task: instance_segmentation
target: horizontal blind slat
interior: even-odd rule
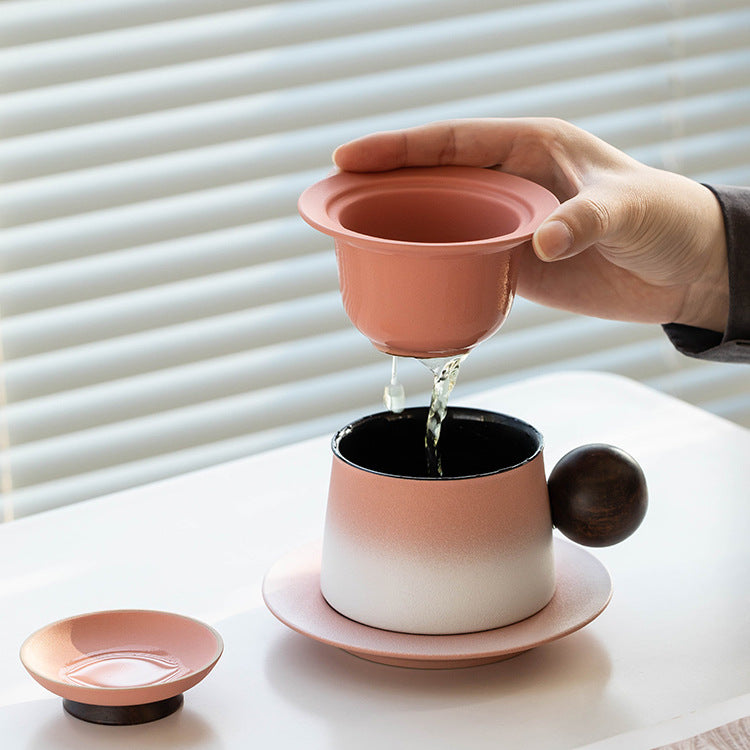
[[[224,357],[248,350],[351,327],[344,314],[339,293],[335,291],[322,294],[277,302],[273,304],[123,336],[7,361],[4,366],[5,384],[10,402],[17,403],[71,390],[81,389],[109,381],[132,377],[202,361],[214,357]],[[514,304],[512,315],[502,328],[504,334],[558,321],[568,316],[566,312],[537,305],[518,297]]]
[[[35,223],[156,200],[247,182],[248,178],[278,180],[281,174],[319,167],[320,161],[314,149],[303,147],[302,138],[293,139],[271,136],[262,139],[250,140],[204,148],[188,154],[178,153],[55,176],[6,184],[1,219],[5,227]]]
[[[241,97],[228,100],[15,138],[8,138],[0,143],[0,170],[9,182],[168,153],[200,148],[228,141],[238,141],[291,131],[289,141],[284,139],[285,146],[296,152],[294,135],[299,123],[283,117],[269,118],[267,108],[259,110],[253,97]],[[526,114],[530,111],[575,112],[570,103],[575,100],[578,108],[620,109],[629,104],[699,95],[714,90],[746,87],[750,68],[750,49],[741,48],[681,61],[678,67],[673,61],[603,74],[595,73],[579,79],[570,79],[475,97],[474,112]],[[322,153],[357,130],[357,116],[352,125],[330,118],[321,109],[318,127],[308,125],[303,132],[311,141],[309,151]],[[453,105],[447,99],[437,116],[445,116],[448,108],[467,109],[469,98],[463,97]],[[324,127],[329,135],[325,139],[317,135]],[[272,146],[273,138],[265,145]]]
[[[330,434],[364,412],[377,407],[372,403],[352,406],[344,411],[286,425],[181,451],[150,457],[141,461],[108,468],[56,481],[19,489],[12,494],[16,505],[20,510],[19,516],[43,511],[66,504],[162,479],[288,444],[298,440]],[[662,342],[650,341],[565,360],[557,363],[551,362],[546,367],[499,377],[495,374],[466,383],[463,379],[459,386],[458,400],[475,392],[543,372],[568,371],[572,369],[605,370],[631,376],[642,365],[647,367],[655,361],[663,350]],[[727,405],[731,407],[725,415],[750,426],[750,408],[746,397],[736,395],[729,404],[727,399],[718,406]],[[380,382],[380,369],[370,368],[373,388]]]
[[[6,185],[3,203],[3,218],[6,225],[47,220],[83,211],[94,211],[169,195],[177,195],[221,185],[242,182],[252,173],[257,178],[274,175],[285,168],[313,167],[318,163],[317,142],[322,139],[326,147],[335,140],[326,130],[315,134],[305,131],[282,136],[244,141],[125,163]],[[750,96],[749,88],[692,99],[683,98],[667,105],[662,101],[648,107],[608,113],[608,118],[634,142],[633,136],[653,138],[654,130],[661,128],[660,137],[669,132],[715,126],[718,115],[724,127],[731,126],[730,116],[737,122],[745,122]],[[669,94],[669,81],[665,79],[660,87],[665,94]],[[750,55],[744,59],[750,74]]]
[[[362,4],[280,4],[270,13],[268,8],[249,8],[227,13],[205,15],[190,19],[59,40],[0,51],[0,71],[7,91],[30,89],[213,58],[212,66],[227,64],[226,58],[233,55],[233,68],[249,50],[260,51],[293,45],[305,55],[317,78],[337,73],[330,63],[337,63],[338,49],[356,44],[361,50],[366,46],[369,52],[401,52],[399,57],[380,62],[391,67],[406,65],[418,55],[446,58],[465,51],[468,37],[476,50],[529,44],[568,33],[580,34],[611,28],[668,20],[670,12],[664,5],[643,0],[614,0],[593,7],[590,1],[546,4],[469,14],[443,21],[432,17],[425,23],[419,4],[405,4],[396,0],[379,0],[377,14],[361,12]],[[361,66],[363,56],[350,55],[348,62]],[[420,22],[421,34],[415,38],[411,24]],[[322,53],[320,39],[324,39],[329,60]],[[257,55],[258,60],[269,60],[269,56]],[[265,66],[258,66],[262,76]],[[376,31],[391,26],[384,32]]]
[[[417,77],[431,89],[442,80],[444,86],[461,85],[476,93],[480,87],[486,92],[503,75],[504,87],[521,85],[545,78],[563,78],[597,65],[602,69],[616,70],[626,64],[634,65],[669,59],[678,54],[704,54],[729,45],[745,46],[750,11],[739,10],[722,17],[701,16],[681,21],[678,33],[672,21],[588,37],[572,38],[497,52],[474,55],[470,46],[459,67],[452,60],[406,66],[391,70],[375,69],[357,76],[357,89],[369,84],[373,99],[380,101],[388,96],[388,90],[403,91],[403,80],[412,88]],[[79,83],[44,88],[2,97],[5,134],[13,135],[142,113],[257,92],[258,84],[255,64],[248,70],[225,61],[226,67],[213,72],[200,67],[187,73],[179,66]],[[265,96],[277,97],[280,88],[299,87],[300,82],[275,80],[268,82]],[[305,71],[310,75],[318,72],[302,58],[294,68],[295,74]],[[337,77],[327,86],[346,85],[339,78],[342,68],[337,67]],[[382,53],[373,59],[380,67],[384,58]],[[359,100],[362,105],[369,104],[369,98]],[[429,76],[420,71],[426,67],[430,69]],[[365,47],[360,47],[359,56],[365,54]]]
[[[371,395],[349,382],[351,370],[336,369],[336,356],[328,374],[277,387],[270,387],[106,426],[14,446],[8,450],[8,459],[12,462],[15,486],[22,486],[32,477],[39,482],[69,475],[71,471],[91,471],[113,463],[142,459],[147,456],[239,435],[248,430],[259,430],[278,425],[280,421],[312,418],[322,406],[324,411],[337,411],[344,407],[348,398],[367,400],[383,392],[380,384]],[[566,359],[596,349],[605,349],[643,339],[651,334],[646,327],[582,318],[576,318],[506,336],[502,339],[506,365],[513,369],[528,368],[539,361],[546,362],[556,354]],[[382,373],[380,383],[385,383],[388,367],[387,357],[382,357],[382,365],[374,365]],[[358,334],[349,328],[343,335],[354,342]],[[345,348],[335,355],[345,359]],[[324,358],[327,352],[324,348],[319,355]]]
[[[261,347],[349,327],[341,305],[340,294],[336,291],[287,300],[279,300],[271,304],[135,333],[7,361],[4,365],[5,386],[9,400],[14,403],[130,377]]]
[[[462,384],[461,394],[468,394],[538,376],[557,372],[582,371],[591,371],[610,372],[633,378],[640,379],[663,372],[664,364],[664,349],[662,341],[648,338],[611,348],[575,354],[568,358],[543,362],[518,370],[512,371],[504,369],[502,358],[497,351],[488,353],[485,357],[479,372],[466,383]],[[512,413],[512,405],[508,405],[508,411]]]
[[[76,215],[3,230],[3,242],[0,248],[0,271],[6,272],[57,261],[162,241],[295,214],[296,199],[305,187],[325,175],[324,169],[281,176],[242,183],[88,213],[84,222]]]
[[[0,274],[0,295],[4,319],[22,314],[195,278],[330,250],[333,243],[321,233],[313,232],[297,216],[280,218],[159,243],[136,247]]]
[[[153,371],[135,377],[66,392],[58,392],[43,398],[7,405],[4,416],[8,438],[14,446],[139,418],[245,393],[249,391],[283,387],[299,380],[308,380],[341,370],[353,369],[374,362],[378,355],[365,339],[354,334],[348,326],[340,330],[262,347],[256,346],[251,350],[189,363],[183,366]]]
[[[326,375],[321,378],[304,381],[291,388],[287,385],[226,398],[144,418],[16,446],[8,451],[7,459],[12,462],[14,486],[22,487],[28,482],[43,482],[114,465],[217,441],[316,417],[321,413],[334,412],[363,397],[372,402],[369,391],[373,384],[369,380],[364,388],[349,370]],[[381,386],[373,392],[379,393]]]
[[[41,485],[16,492],[21,507],[31,512],[61,503],[74,501],[111,491],[143,481],[149,481],[214,463],[219,460],[227,460],[283,443],[297,437],[331,431],[358,413],[355,408],[344,415],[314,420],[315,426],[310,433],[304,433],[305,423],[300,424],[291,430],[287,426],[268,431],[280,437],[278,442],[268,438],[268,432],[221,441],[215,444],[183,451],[185,461],[178,460],[179,453],[145,459],[142,463],[153,468],[164,465],[152,473],[141,474],[130,465],[102,470],[54,483],[52,487]],[[560,362],[558,366],[563,369],[584,365],[588,359],[595,369],[599,369],[608,357],[618,360],[618,348],[590,355],[585,355]],[[644,349],[638,344],[636,350],[646,362],[653,362],[659,350],[664,350],[664,340],[653,341]],[[466,393],[503,381],[495,375],[489,382],[477,380],[472,384],[461,383]],[[379,382],[381,368],[370,368],[374,383]],[[548,363],[545,368],[532,368],[528,375],[555,367],[554,363]],[[119,482],[110,486],[104,477],[114,475],[119,477]],[[633,361],[632,353],[626,353],[623,359],[625,363]],[[233,451],[229,446],[235,442],[239,444]],[[487,349],[479,349],[475,354],[484,353]],[[625,345],[626,350],[634,345]],[[205,462],[200,458],[204,454]],[[59,503],[54,500],[59,496]],[[218,450],[211,452],[215,446]]]
[[[750,162],[750,143],[747,126],[721,131],[721,138],[717,139],[714,134],[702,134],[680,138],[674,138],[644,147],[640,147],[632,150],[632,155],[641,161],[670,170],[691,175],[707,169],[715,170],[724,167],[731,167],[739,161]]]
[[[6,0],[2,6],[2,22],[0,26],[0,45],[19,45],[70,36],[75,37],[130,26],[136,26],[167,21],[189,16],[263,3],[268,0],[86,0],[86,2],[62,3],[57,0]]]
[[[715,170],[712,165],[707,171],[696,171],[690,175],[696,181],[713,185],[725,185],[750,186],[750,160],[742,162],[735,162],[731,167]]]
[[[297,441],[330,433],[349,422],[360,412],[356,405],[343,412],[325,415],[216,442],[167,454],[162,454],[144,459],[14,490],[5,502],[15,507],[15,517],[21,517],[151,482],[248,456],[254,453],[279,447]]]
[[[4,0],[0,44],[28,44],[45,40],[88,35],[115,30],[171,21],[202,15],[208,16],[258,5],[265,6],[269,4],[268,0],[88,0],[84,3],[61,3],[57,0]],[[448,0],[427,0],[404,2],[351,3],[347,0],[323,3],[318,0],[315,7],[328,7],[339,17],[357,10],[361,13],[373,15],[372,11],[377,10],[384,14],[389,5],[401,10],[400,23],[414,23],[426,18],[454,17],[504,8],[510,11],[521,5],[548,6],[549,0],[541,3],[537,0],[463,0],[459,3]],[[705,0],[681,0],[679,5],[671,4],[672,11],[687,14],[706,11]],[[300,16],[311,3],[302,0],[298,2],[285,2],[287,15]],[[710,6],[715,10],[742,6],[743,0],[714,0]],[[303,16],[307,27],[316,17]],[[366,19],[371,23],[378,20],[377,13],[374,18]],[[333,20],[330,11],[325,21]],[[390,23],[394,23],[391,9]],[[591,1],[590,6],[598,5]]]
[[[693,402],[734,395],[739,392],[746,392],[750,383],[750,375],[741,367],[732,368],[716,363],[698,361],[690,367],[667,373],[662,373],[650,379],[649,385],[681,399]]]
[[[302,296],[315,294],[336,289],[335,262],[330,252],[209,276],[165,286],[13,317],[3,323],[4,355],[9,359],[113,337],[219,314],[285,299],[290,300]]]
[[[642,107],[578,119],[578,124],[633,155],[639,154],[638,158],[649,161],[649,153],[662,152],[664,142],[674,143],[677,148],[680,142],[698,141],[706,137],[715,140],[723,140],[726,133],[731,139],[733,132],[746,130],[750,114],[750,88],[740,90],[736,89],[682,100],[672,105],[648,104]]]
[[[534,0],[464,0],[459,5],[452,0],[409,0],[408,4],[395,0],[380,0],[376,5],[365,3],[352,3],[347,0],[317,0],[314,4],[304,0],[277,2],[266,0],[88,0],[84,3],[62,4],[57,0],[9,2],[4,2],[0,40],[9,44],[27,44],[42,41],[117,31],[135,26],[148,28],[150,24],[163,23],[166,34],[192,16],[202,16],[201,21],[223,12],[231,24],[235,11],[245,12],[249,6],[261,6],[254,14],[256,25],[260,27],[257,43],[264,43],[281,35],[289,42],[306,40],[312,31],[321,35],[349,33],[378,24],[404,24],[418,22],[426,16],[438,18],[481,12],[502,6],[539,2]]]

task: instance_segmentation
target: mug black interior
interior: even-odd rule
[[[497,473],[511,469],[530,461],[542,451],[543,437],[535,428],[519,419],[498,413],[463,407],[450,407],[443,423],[438,447],[442,466],[442,476],[438,478],[430,474],[426,453],[425,440],[428,409],[423,406],[404,410],[401,414],[384,412],[362,418],[342,429],[334,437],[332,443],[333,453],[348,463],[370,472],[406,478],[435,479],[463,478]]]

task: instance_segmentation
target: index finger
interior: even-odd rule
[[[335,164],[344,171],[381,171],[411,166],[431,166],[454,165],[488,167],[500,164],[505,160],[521,130],[531,124],[527,119],[482,119],[450,120],[399,130],[378,132],[356,139],[337,148],[333,156]]]

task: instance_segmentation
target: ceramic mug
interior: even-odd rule
[[[551,518],[542,453],[542,436],[534,427],[512,417],[473,409],[451,408],[440,433],[443,477],[428,477],[424,438],[427,409],[415,407],[398,414],[387,412],[362,418],[338,432],[332,441],[333,459],[324,532],[320,584],[324,598],[337,612],[366,625],[393,631],[427,634],[467,633],[500,627],[526,618],[543,608],[553,595],[555,584]]]
[[[559,203],[552,193],[528,180],[494,170],[471,167],[450,166],[414,168],[367,174],[337,173],[304,190],[297,205],[303,218],[318,230],[334,237],[340,287],[345,310],[352,323],[380,350],[389,354],[425,358],[463,354],[497,331],[509,313],[516,289],[517,253],[529,248],[532,233]]]
[[[333,456],[324,532],[321,568],[321,592],[331,607],[352,620],[380,629],[419,634],[458,634],[498,628],[525,619],[548,605],[555,588],[552,524],[576,542],[595,547],[618,543],[634,532],[645,516],[648,495],[641,467],[621,449],[599,444],[582,446],[566,454],[545,479],[542,434],[532,426],[514,417],[477,409],[451,407],[443,424],[439,443],[443,476],[430,476],[425,449],[426,408],[409,408],[399,414],[385,412],[361,418],[336,433],[332,441]]]

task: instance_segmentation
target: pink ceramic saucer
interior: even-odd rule
[[[52,623],[30,635],[21,647],[20,658],[29,673],[48,690],[64,699],[64,707],[70,713],[87,721],[109,724],[135,724],[164,717],[182,705],[182,693],[195,685],[209,673],[222,654],[223,642],[218,632],[197,620],[173,613],[147,610],[114,610],[84,614]]]
[[[362,658],[387,665],[428,669],[443,669],[475,666],[500,661],[575,632],[595,619],[606,607],[612,596],[611,578],[604,565],[586,550],[563,540],[555,539],[556,590],[550,603],[539,612],[523,621],[495,630],[455,635],[413,635],[372,628],[344,617],[329,606],[321,594],[319,585],[321,550],[319,543],[292,552],[277,562],[268,572],[263,583],[263,597],[270,611],[288,627],[317,641],[340,648]]]

